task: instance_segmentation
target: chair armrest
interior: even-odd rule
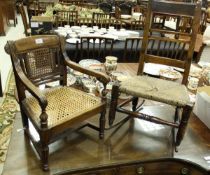
[[[41,107],[42,111],[44,111],[47,106],[48,103],[46,98],[44,94],[27,78],[20,67],[21,66],[17,66],[15,69],[16,69],[17,75],[19,79],[24,86],[25,86],[26,90],[28,90],[38,101]]]
[[[63,55],[64,55],[66,65],[75,70],[88,75],[96,77],[96,78],[104,84],[106,85],[110,80],[110,77],[107,75],[106,75],[103,73],[89,69],[85,68],[74,62],[70,60],[66,53],[64,51]]]

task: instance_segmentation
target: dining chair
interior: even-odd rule
[[[85,37],[81,37],[80,48],[80,59],[86,59],[84,58],[91,59],[96,59],[104,63],[106,55],[107,56],[112,55],[113,46],[114,40],[113,38],[109,38],[98,36],[83,36]]]
[[[115,119],[116,112],[127,114],[129,117],[141,119],[158,124],[171,126],[174,131],[174,140],[173,145],[176,151],[184,136],[188,121],[190,117],[193,105],[190,101],[189,95],[186,86],[188,82],[188,77],[194,50],[197,32],[199,27],[201,10],[201,6],[200,2],[191,4],[182,2],[164,1],[150,0],[149,2],[147,15],[140,55],[138,71],[136,76],[126,78],[120,82],[115,82],[112,89],[112,94],[109,115],[109,124],[112,125]],[[169,30],[156,28],[152,25],[153,15],[158,14],[169,14],[185,16],[190,16],[193,20],[193,24],[190,33],[187,33]],[[183,77],[181,83],[153,77],[147,76],[143,73],[144,71],[145,63],[149,63],[158,64],[175,67],[183,69]],[[159,102],[165,106],[170,105],[174,110],[174,118],[170,120],[166,120],[165,116],[157,116],[155,114],[146,114],[142,112],[142,105],[138,106],[138,99],[140,98],[146,100],[150,100],[154,102]],[[119,104],[118,103],[118,99],[120,92],[131,96],[133,97]],[[178,35],[186,35],[190,38],[186,40],[177,39],[170,35]],[[125,107],[132,101],[132,106],[131,110]],[[168,36],[164,35],[160,35],[161,33],[171,34]]]
[[[143,38],[141,37],[133,37],[131,38],[126,38],[125,43],[125,45],[123,57],[123,61],[126,62],[126,59],[127,61],[129,57],[129,62],[137,62],[139,57],[140,51],[139,47],[140,49],[142,45],[142,42]]]
[[[92,26],[99,26],[100,28],[104,27],[107,28],[110,26],[110,22],[111,16],[110,14],[98,13],[94,12],[92,16]]]
[[[30,36],[31,34],[31,29],[27,21],[27,17],[26,14],[23,4],[24,3],[20,3],[16,6],[18,6],[18,9],[20,13],[23,23],[24,28],[24,32],[26,36]]]
[[[145,16],[144,15],[140,15],[138,20],[135,20],[131,21],[131,25],[130,26],[131,30],[140,30],[144,29],[145,21]]]
[[[56,10],[56,14],[55,21],[56,19],[56,24],[57,28],[59,26],[69,25],[72,26],[77,25],[78,17],[78,11],[70,11],[62,10],[58,10],[57,12]]]
[[[99,80],[105,87],[109,80],[108,76],[98,72],[86,69],[71,61],[64,49],[65,42],[64,38],[56,35],[37,35],[13,41],[8,41],[5,47],[5,50],[11,57],[18,95],[21,115],[25,134],[33,145],[41,160],[41,166],[44,171],[49,170],[49,145],[54,142],[69,135],[69,128],[72,132],[73,128],[81,129],[85,126],[88,126],[98,131],[101,140],[104,136],[105,119],[106,107],[106,94],[104,89],[101,96],[94,96],[82,91],[80,87],[76,88],[76,87],[67,86],[67,68],[92,76]],[[99,114],[99,126],[88,123],[88,119],[96,115]],[[54,87],[49,87],[43,90],[40,89],[39,86],[51,82],[57,82],[60,84]],[[31,127],[35,129],[36,132],[32,132]],[[35,133],[38,133],[38,138]]]

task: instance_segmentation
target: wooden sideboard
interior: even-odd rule
[[[9,24],[9,20],[13,20],[14,21],[14,25],[15,27],[17,23],[17,19],[15,3],[17,1],[13,0],[0,0],[0,35],[6,35],[6,34],[8,30]]]

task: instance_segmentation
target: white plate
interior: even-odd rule
[[[97,63],[95,64],[91,64],[88,68],[93,70],[102,71],[104,69],[104,65],[101,63]]]
[[[82,67],[89,68],[90,65],[96,64],[100,64],[101,62],[97,60],[93,59],[84,59],[80,61],[79,62],[79,63]]]
[[[76,77],[70,74],[67,74],[67,86],[71,86],[71,85],[75,84],[76,80]]]
[[[97,38],[95,41],[96,44],[99,44],[100,42],[99,38],[98,40]],[[93,39],[90,39],[89,41],[90,43],[94,43]],[[105,42],[103,41],[105,40],[101,40],[101,43]]]
[[[204,67],[210,67],[210,62],[203,61],[199,61],[198,64],[200,66],[203,68]]]
[[[117,79],[119,81],[123,81],[123,80],[128,78],[129,74],[125,72],[119,71],[113,71],[111,74],[113,79],[116,80]]]
[[[72,26],[71,29],[74,30],[80,30],[82,28],[79,26]]]
[[[171,69],[161,69],[159,73],[161,77],[163,77],[167,79],[174,80],[176,80],[182,77],[181,73],[175,70]]]
[[[80,39],[76,38],[70,38],[65,41],[71,44],[73,44],[80,43]]]
[[[169,69],[169,66],[159,64],[149,63],[145,63],[144,68],[144,73],[151,75],[157,76],[161,75],[159,73],[161,69]]]
[[[184,69],[183,68],[173,67],[173,69],[178,71],[182,73],[184,72]]]
[[[121,15],[121,19],[129,19],[133,16],[130,15]]]

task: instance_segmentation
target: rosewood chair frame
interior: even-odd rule
[[[5,47],[5,51],[11,56],[17,89],[23,124],[25,134],[33,144],[33,145],[41,160],[41,166],[44,171],[49,171],[49,145],[59,139],[65,137],[69,134],[69,130],[76,125],[79,125],[79,129],[88,126],[98,131],[100,139],[104,137],[106,105],[106,91],[105,93],[106,84],[110,81],[108,76],[96,71],[88,70],[71,61],[64,49],[65,39],[56,35],[38,35],[16,40],[18,41],[8,41]],[[95,97],[91,96],[84,92],[72,87],[67,87],[67,67],[96,78],[97,79],[102,82],[105,88],[102,92],[102,97]],[[37,87],[40,85],[56,81],[60,82],[60,86],[51,88],[50,90],[42,91]],[[99,126],[93,125],[87,121],[87,119],[100,113],[101,114],[99,118]],[[39,140],[35,139],[30,127],[29,122],[33,125],[39,136]],[[74,100],[69,100],[74,98],[74,94],[77,94]],[[80,104],[79,109],[76,106]],[[27,94],[26,91],[30,93],[31,95]]]

